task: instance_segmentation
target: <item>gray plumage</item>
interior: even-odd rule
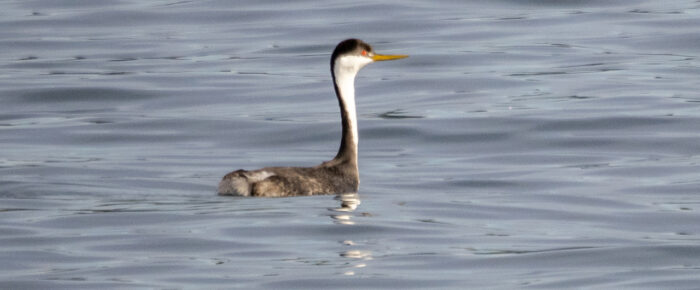
[[[223,177],[218,186],[218,194],[225,195],[271,197],[301,196],[310,195],[352,193],[357,192],[360,182],[357,161],[357,151],[358,135],[357,131],[354,88],[354,80],[358,71],[367,64],[375,61],[396,59],[406,57],[405,55],[379,55],[374,53],[371,46],[357,39],[348,39],[338,44],[331,57],[331,72],[337,98],[339,102],[342,124],[342,137],[339,150],[335,158],[313,167],[268,167],[252,171],[238,170],[229,173]]]
[[[261,197],[274,197],[299,196],[357,192],[359,185],[359,175],[356,165],[349,163],[337,163],[333,160],[314,167],[268,167],[252,171],[240,170],[234,171],[226,175],[219,184],[219,194],[224,195],[254,196]]]

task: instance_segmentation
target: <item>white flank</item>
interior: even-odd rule
[[[266,171],[262,170],[264,171],[254,171],[247,174],[246,175],[248,178],[249,183],[253,183],[261,181],[271,176],[274,176],[275,174],[271,172]]]

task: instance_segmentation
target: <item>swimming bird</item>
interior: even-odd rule
[[[336,95],[339,102],[342,125],[342,138],[338,152],[332,160],[324,162],[314,167],[266,167],[261,169],[249,171],[240,169],[229,173],[223,177],[218,186],[219,195],[278,197],[351,193],[357,192],[359,187],[358,156],[358,136],[354,81],[358,71],[368,64],[377,61],[384,61],[404,58],[408,55],[386,55],[376,54],[370,45],[358,39],[348,39],[339,43],[333,51],[330,62],[331,72]]]

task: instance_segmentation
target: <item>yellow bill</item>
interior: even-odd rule
[[[408,57],[408,55],[386,55],[374,54],[371,58],[375,61],[381,61],[394,60]]]

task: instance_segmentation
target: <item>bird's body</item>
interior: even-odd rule
[[[225,175],[219,184],[218,191],[220,195],[275,197],[349,193],[357,192],[359,185],[359,175],[357,159],[358,154],[357,150],[358,142],[357,121],[355,105],[354,80],[357,73],[361,68],[370,63],[376,61],[397,59],[407,57],[403,55],[378,55],[373,52],[371,46],[357,39],[349,39],[339,43],[335,49],[331,58],[331,69],[337,98],[339,102],[342,122],[342,137],[339,150],[335,158],[313,167],[268,167],[251,171],[237,170]]]
[[[348,163],[333,164],[333,160],[313,167],[268,167],[252,171],[240,170],[234,171],[224,176],[219,186],[219,193],[223,195],[257,196],[262,197],[274,197],[297,196],[357,192],[359,184],[359,177],[356,165]]]

